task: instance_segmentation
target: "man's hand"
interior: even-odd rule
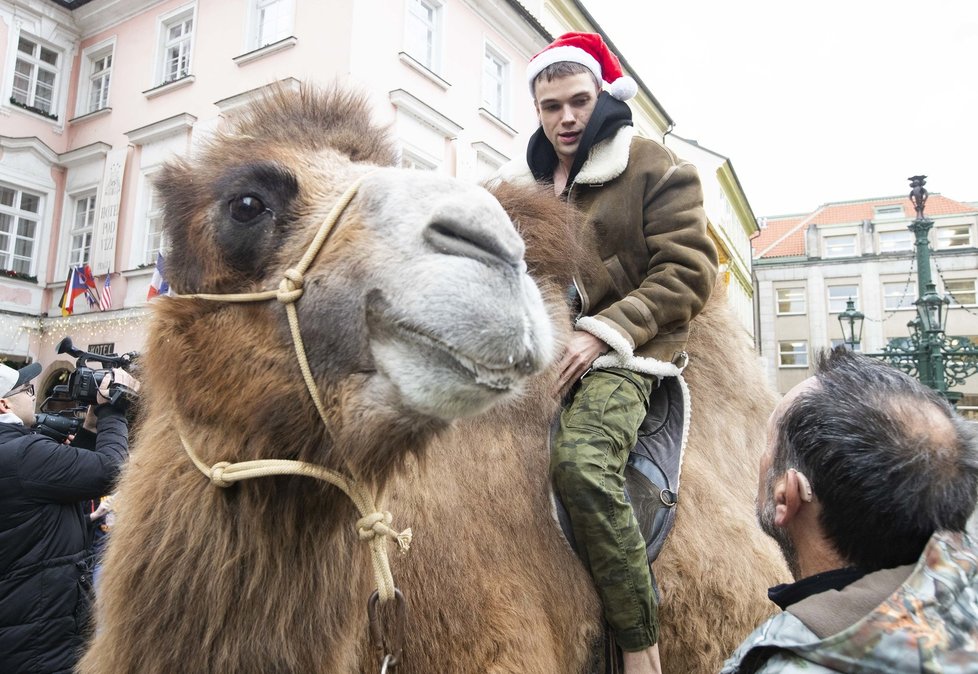
[[[96,398],[99,404],[104,404],[110,402],[110,394],[109,389],[111,384],[115,383],[129,389],[134,393],[138,393],[140,385],[138,381],[127,372],[120,368],[113,368],[110,376],[103,377],[98,390]]]
[[[570,386],[586,373],[596,358],[610,350],[609,346],[601,340],[587,332],[581,331],[575,331],[567,345],[558,367],[560,373],[554,393],[561,396],[566,393]]]

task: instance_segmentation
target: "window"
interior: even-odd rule
[[[976,279],[947,279],[945,282],[945,292],[950,295],[952,304],[957,305],[976,305]]]
[[[407,53],[431,71],[437,72],[439,68],[439,50],[441,15],[441,4],[432,0],[408,0],[408,7],[406,45]]]
[[[881,231],[879,234],[879,247],[880,253],[884,253],[911,250],[914,248],[914,238],[913,233],[909,230],[895,230],[893,231]]]
[[[831,348],[834,349],[839,346],[846,346],[847,348],[851,348],[850,345],[841,338],[830,339]],[[856,352],[862,352],[862,342],[857,342],[852,350]]]
[[[971,229],[969,225],[959,225],[955,226],[936,227],[937,237],[937,247],[941,249],[964,247],[969,247],[972,245],[971,238]]]
[[[160,84],[167,83],[186,77],[190,74],[193,31],[193,12],[192,8],[164,21],[162,28],[162,52]]]
[[[846,234],[848,235],[828,236],[824,236],[824,257],[829,258],[838,257],[853,256],[857,254],[856,245],[856,234]]]
[[[839,313],[845,311],[849,299],[853,300],[855,308],[858,309],[859,305],[859,287],[855,285],[828,286],[829,310],[830,313]]]
[[[509,62],[491,47],[486,46],[483,65],[483,105],[491,114],[500,119],[505,119],[505,108]]]
[[[109,93],[113,55],[112,50],[89,56],[89,86],[88,103],[85,113],[91,113],[108,107]]]
[[[74,267],[86,264],[90,261],[91,246],[96,212],[95,207],[96,196],[92,194],[76,199],[72,224],[70,231],[69,255],[68,256],[69,266]]]
[[[779,315],[790,314],[798,314],[805,313],[806,307],[805,289],[796,287],[794,288],[777,288],[777,312]]]
[[[38,228],[40,209],[40,196],[8,187],[0,186],[0,269],[9,270],[25,275],[31,275],[35,240]]]
[[[779,367],[789,368],[808,367],[808,341],[781,341],[779,344]]]
[[[143,262],[146,266],[156,264],[157,254],[165,251],[165,243],[163,231],[163,210],[159,194],[156,189],[151,183],[151,177],[147,177],[147,196],[145,216],[146,220]]]
[[[11,101],[21,106],[55,119],[56,95],[56,86],[59,69],[60,53],[39,43],[21,34],[18,43],[11,96]]]
[[[892,311],[900,309],[909,309],[914,308],[914,302],[916,299],[916,293],[912,283],[904,281],[899,282],[889,282],[883,283],[884,305],[884,309],[888,311]]]
[[[898,204],[893,204],[889,205],[879,206],[874,207],[874,220],[885,220],[902,219],[905,217],[904,213],[903,206]]]
[[[402,151],[401,164],[402,168],[433,171],[437,169],[437,163],[422,157],[418,153],[405,149]]]
[[[251,49],[257,49],[284,39],[292,34],[293,26],[293,0],[253,0],[253,21],[250,45]]]

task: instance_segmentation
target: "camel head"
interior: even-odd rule
[[[361,181],[299,282],[303,291],[295,306],[310,370],[329,416],[326,436],[297,364],[284,305],[276,300],[241,304],[184,297],[159,300],[147,369],[160,404],[199,424],[241,429],[243,438],[275,438],[284,458],[300,455],[323,462],[316,452],[343,442],[345,452],[370,452],[377,443],[418,445],[411,440],[456,418],[480,412],[519,393],[526,379],[547,365],[554,355],[553,332],[540,292],[527,273],[523,242],[501,205],[485,189],[428,172],[394,168],[395,154],[384,130],[371,125],[365,100],[345,92],[276,93],[215,136],[191,159],[169,162],[156,182],[164,204],[165,235],[172,249],[166,257],[166,274],[177,295],[244,293],[277,288],[289,269],[296,267],[335,205],[355,181]],[[207,395],[187,395],[189,381],[221,386]]]

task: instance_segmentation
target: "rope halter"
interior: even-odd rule
[[[398,532],[391,527],[392,517],[389,512],[379,511],[375,504],[374,496],[365,485],[322,466],[299,461],[285,460],[258,460],[233,463],[222,461],[209,466],[199,459],[185,438],[183,432],[178,429],[178,434],[185,451],[198,469],[217,487],[226,488],[237,482],[253,478],[276,475],[297,475],[315,478],[336,486],[352,500],[361,516],[355,525],[359,538],[370,545],[372,563],[380,601],[384,603],[395,597],[395,588],[387,554],[387,540],[393,540],[404,554],[408,551],[412,537],[411,528]],[[249,293],[210,294],[204,293],[177,295],[181,297],[221,302],[244,303],[276,299],[285,306],[297,361],[307,388],[325,428],[329,427],[324,406],[310,368],[299,328],[297,309],[295,305],[303,293],[304,276],[368,173],[351,184],[330,211],[297,265],[286,270],[277,290],[269,290]]]

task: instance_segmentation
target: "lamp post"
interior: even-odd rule
[[[851,297],[847,299],[846,310],[840,313],[838,318],[842,330],[843,340],[853,351],[857,350],[857,347],[861,341],[863,322],[865,317],[863,313],[855,310],[854,302]]]
[[[867,355],[883,359],[899,369],[918,377],[920,381],[954,403],[962,394],[947,391],[950,387],[962,383],[969,377],[978,372],[978,346],[966,337],[946,336],[946,326],[950,297],[938,295],[932,276],[928,234],[934,223],[923,215],[928,194],[925,188],[926,176],[918,175],[910,178],[911,187],[910,198],[917,215],[908,228],[915,234],[915,251],[918,274],[918,299],[914,302],[918,316],[908,323],[909,336],[891,339],[881,353]],[[860,341],[864,315],[856,310],[850,297],[845,311],[838,315],[845,341],[853,350]]]

